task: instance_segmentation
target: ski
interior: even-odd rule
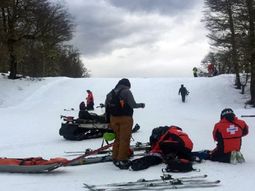
[[[101,156],[91,157],[80,159],[81,160],[74,161],[67,166],[70,166],[83,165],[94,164],[98,163],[111,162],[112,160],[112,156],[108,155],[104,155],[106,156]]]
[[[211,181],[204,179],[202,179],[206,177],[208,176],[189,177],[187,177],[173,178],[169,176],[170,180],[156,179],[148,180],[144,179],[140,179],[137,181],[133,182],[119,183],[115,183],[103,185],[92,185],[84,184],[85,188],[91,191],[105,191],[112,190],[110,191],[125,190],[161,190],[174,189],[193,188],[197,188],[214,187],[218,186],[220,182],[220,180]],[[199,178],[203,177],[200,179]]]
[[[173,176],[169,174],[163,174],[160,178],[154,179],[148,179],[150,180],[144,179],[138,179],[137,181],[131,182],[116,183],[108,184],[104,185],[107,186],[131,186],[145,184],[151,183],[164,182],[174,180],[180,180],[184,182],[188,181],[201,180],[205,180],[206,177],[207,179],[207,175],[188,176],[187,176],[175,178],[171,177]]]
[[[104,146],[100,147],[97,149],[86,152],[83,154],[69,161],[66,166],[71,166],[81,164],[83,163],[83,159],[87,157],[88,156],[97,154],[101,151],[105,150],[113,146],[113,143],[109,144],[108,144]]]
[[[76,161],[72,161],[74,162],[68,164],[68,166],[69,166],[86,165],[99,163],[110,162],[112,161],[112,157],[109,153],[108,155],[98,155],[91,157],[92,156],[82,158],[82,159]],[[133,157],[144,156],[145,153],[135,153],[131,158]]]
[[[144,143],[138,142],[134,145],[131,145],[130,148],[131,149],[134,151],[146,151],[150,149],[150,147],[149,143]],[[80,154],[84,154],[91,151],[93,149],[85,149],[85,151],[66,151],[63,153],[70,154],[75,154],[73,155],[78,154],[76,155]],[[97,153],[98,154],[103,154],[110,153],[113,151],[111,150],[102,150]]]

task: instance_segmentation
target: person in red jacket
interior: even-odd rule
[[[177,158],[180,159],[184,159],[189,161],[192,160],[191,152],[193,148],[193,142],[185,132],[183,132],[181,128],[176,126],[164,126],[153,129],[152,134],[150,137],[150,141],[151,149],[149,153],[145,156],[141,158],[133,160],[131,163],[131,169],[136,170],[142,170],[154,165],[156,165],[168,160],[173,160]]]
[[[213,131],[213,138],[217,143],[217,145],[215,149],[211,152],[210,156],[210,160],[214,161],[225,162],[229,163],[244,162],[244,159],[240,151],[242,142],[242,137],[247,135],[249,131],[249,128],[245,121],[238,119],[231,108],[227,108],[223,110],[222,110],[220,118],[221,118],[219,122],[215,124]]]
[[[228,163],[236,164],[237,162],[241,163],[245,162],[245,160],[241,152],[240,151],[242,143],[242,137],[247,135],[249,131],[249,128],[245,121],[238,119],[231,108],[226,108],[222,110],[220,117],[220,121],[215,124],[213,131],[213,138],[217,143],[217,145],[215,149],[211,151],[210,150],[206,150],[192,153],[193,157],[197,157],[201,159],[209,160]]]
[[[94,102],[93,93],[89,90],[87,90],[86,105],[87,105],[86,108],[88,110],[94,110]]]

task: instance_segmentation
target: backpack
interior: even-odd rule
[[[120,94],[123,89],[121,89],[116,93],[113,88],[113,90],[109,93],[111,94],[111,98],[109,103],[108,104],[108,112],[110,115],[117,116],[121,116],[123,113],[126,106],[124,101],[125,100],[121,99]]]
[[[180,159],[176,158],[174,159],[168,160],[166,161],[167,167],[165,168],[166,172],[188,172],[196,170],[193,167],[192,162],[186,159]]]
[[[159,126],[161,127],[154,128],[152,131],[152,133],[150,137],[150,145],[154,145],[155,143],[159,141],[160,137],[166,133],[168,131],[169,127],[167,126]]]

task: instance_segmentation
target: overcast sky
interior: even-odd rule
[[[92,77],[187,77],[192,76],[192,68],[195,66],[199,67],[202,59],[209,52],[209,47],[205,29],[203,23],[201,23],[203,0],[65,0],[66,5],[74,18],[76,29],[72,43],[76,47],[80,50],[85,67],[90,70]]]

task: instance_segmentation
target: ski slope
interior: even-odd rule
[[[31,157],[40,156],[47,159],[57,157],[73,158],[65,156],[65,151],[82,151],[88,148],[97,148],[101,146],[102,138],[77,142],[64,140],[58,133],[61,123],[60,115],[73,115],[77,117],[79,103],[85,100],[87,88],[94,93],[95,102],[96,106],[104,102],[106,94],[115,86],[119,79],[113,78],[92,78],[74,79],[62,77],[31,81],[27,79],[11,81],[0,76],[0,119],[1,123],[0,144],[0,157]],[[151,131],[154,127],[169,125],[177,125],[189,134],[194,144],[194,150],[211,149],[215,147],[212,137],[212,130],[214,125],[219,119],[221,110],[227,107],[231,107],[238,117],[242,114],[255,114],[255,109],[244,109],[244,103],[248,98],[247,94],[242,96],[239,90],[233,89],[234,75],[222,75],[211,78],[130,78],[131,84],[131,90],[137,102],[144,102],[147,106],[143,109],[137,109],[134,113],[134,122],[139,124],[141,128],[139,132],[133,135],[134,140],[131,144],[138,142],[148,142]],[[133,181],[142,178],[152,179],[157,178],[161,175],[161,170],[165,165],[160,165],[141,171],[136,172],[125,170],[120,170],[110,163],[99,164],[60,168],[50,174],[20,174],[0,173],[0,190],[17,191],[83,191],[82,184],[102,184],[114,182]],[[250,128],[249,136],[243,138],[242,152],[246,159],[246,163],[234,165],[208,161],[193,166],[202,172],[195,172],[185,173],[185,175],[208,174],[210,180],[218,179],[222,181],[221,186],[216,188],[202,188],[208,190],[230,191],[249,190],[254,186],[255,166],[255,141],[254,136],[255,118],[244,118]],[[182,103],[178,91],[181,84],[185,85],[190,92],[186,103]],[[99,108],[94,111],[100,115],[104,111]],[[75,111],[63,111],[70,108],[75,108]],[[175,178],[184,174],[174,174]]]

